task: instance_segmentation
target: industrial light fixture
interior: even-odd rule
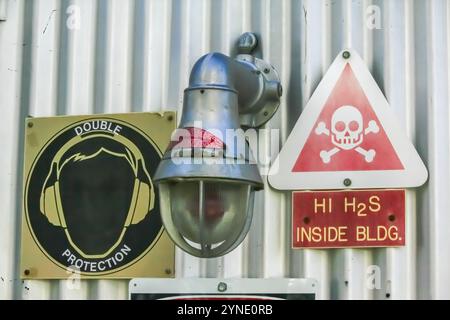
[[[256,128],[267,122],[277,110],[282,92],[278,75],[271,65],[251,54],[257,46],[257,39],[254,33],[244,33],[238,40],[238,55],[234,59],[219,53],[210,53],[200,58],[192,69],[188,87],[184,92],[183,110],[179,126],[172,136],[172,140],[155,174],[154,181],[159,189],[162,219],[167,232],[176,245],[190,254],[198,257],[209,258],[220,256],[229,252],[241,243],[249,230],[252,218],[254,191],[263,189],[263,183],[256,164],[246,142],[243,150],[238,147],[239,143],[224,142],[224,137],[232,130],[251,127]]]

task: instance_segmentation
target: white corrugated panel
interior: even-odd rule
[[[252,30],[260,36],[262,56],[276,67],[281,76],[284,92],[280,109],[266,127],[281,129],[281,142],[285,141],[303,108],[333,59],[341,49],[351,46],[364,58],[404,128],[428,166],[430,177],[425,187],[407,192],[407,247],[386,249],[290,250],[290,193],[275,191],[268,186],[257,194],[252,227],[249,235],[240,247],[223,258],[201,260],[177,251],[176,262],[176,277],[312,277],[319,281],[319,298],[352,299],[450,298],[450,131],[449,127],[450,115],[450,2],[445,0],[282,0],[136,0],[64,0],[0,0],[2,15],[0,22],[0,141],[2,153],[0,160],[0,298],[46,299],[51,298],[127,298],[127,281],[83,281],[79,288],[71,286],[70,281],[20,281],[19,270],[23,136],[24,116],[39,116],[139,111],[181,110],[183,89],[187,86],[190,69],[197,58],[210,51],[234,53],[233,44],[241,33]],[[377,265],[381,272],[381,288],[374,289],[367,285]],[[367,28],[367,22],[379,9],[380,29]],[[269,137],[263,135],[265,158],[273,157]]]

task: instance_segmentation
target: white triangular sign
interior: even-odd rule
[[[344,50],[334,61],[309,101],[269,172],[269,182],[272,187],[282,190],[362,188],[400,188],[421,186],[426,180],[428,175],[426,168],[411,142],[395,120],[395,116],[386,99],[373,78],[361,57],[353,50]]]

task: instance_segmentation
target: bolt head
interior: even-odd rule
[[[280,82],[277,87],[278,98],[279,97],[281,97],[283,93],[283,88]]]
[[[349,59],[351,55],[349,51],[344,51],[342,55],[344,59]]]
[[[343,181],[344,186],[348,186],[347,187],[351,185],[352,183],[351,179],[347,178]]]
[[[238,52],[241,54],[250,54],[256,47],[258,43],[257,38],[255,34],[250,32],[246,32],[240,36],[237,46]]]
[[[219,292],[223,292],[227,290],[227,284],[223,282],[220,282],[218,285],[217,289]]]

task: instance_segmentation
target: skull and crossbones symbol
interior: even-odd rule
[[[375,120],[368,121],[368,127],[363,130],[363,118],[361,112],[353,106],[345,105],[340,107],[333,113],[331,121],[331,132],[327,127],[325,122],[320,121],[315,129],[315,132],[318,136],[324,134],[331,137],[331,142],[335,147],[329,150],[323,150],[319,152],[323,163],[329,163],[334,155],[338,153],[342,150],[354,150],[364,156],[365,161],[369,163],[373,161],[376,155],[376,151],[373,149],[366,150],[360,147],[363,141],[364,136],[371,133],[375,134],[379,132],[380,129]]]

